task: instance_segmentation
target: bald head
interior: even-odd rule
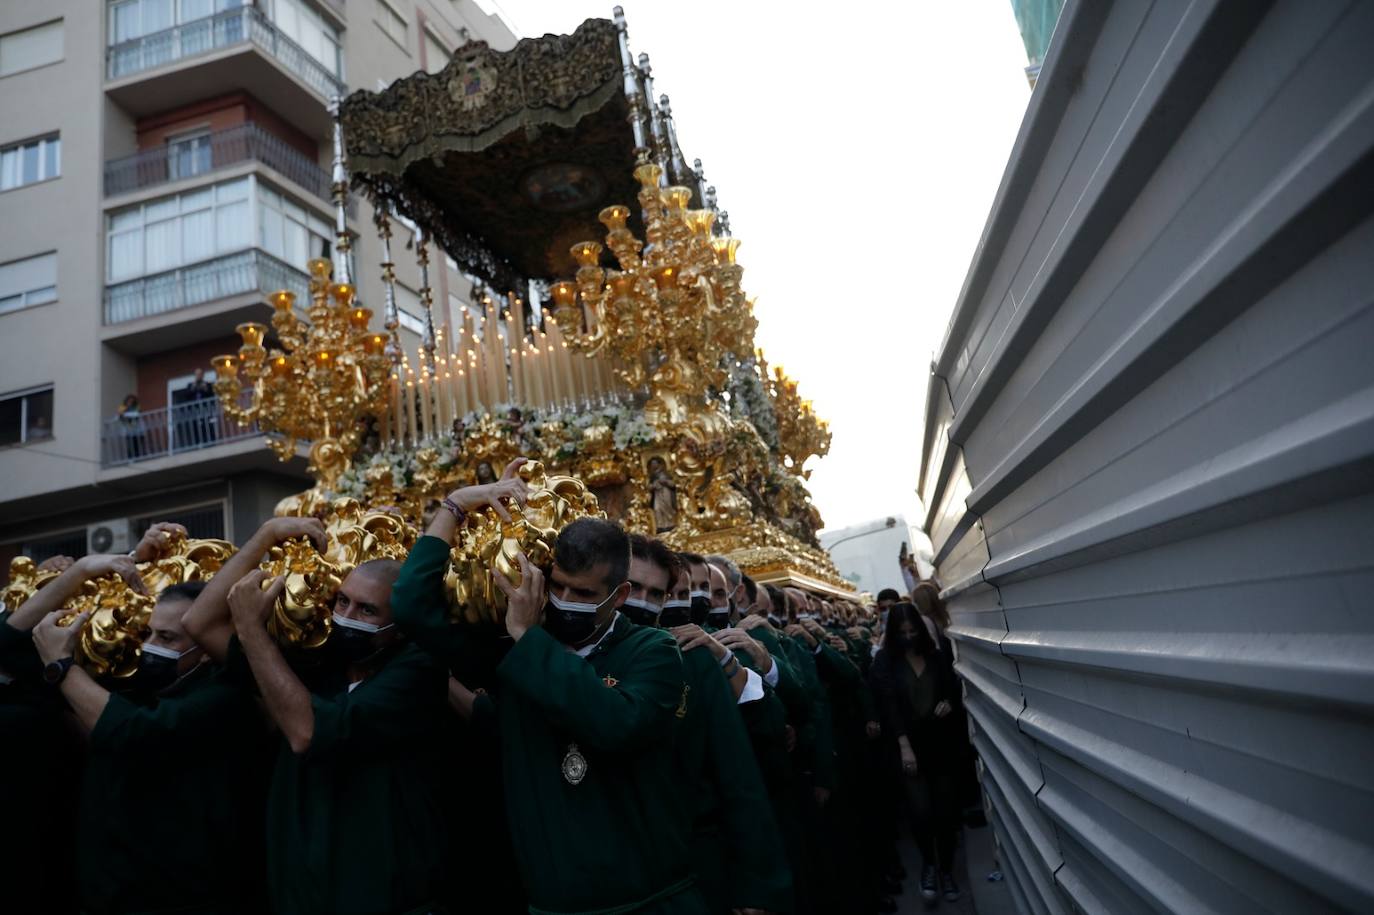
[[[403,564],[399,561],[391,559],[373,559],[365,562],[356,567],[353,574],[360,575],[389,589],[399,577]]]
[[[391,602],[391,589],[399,576],[402,565],[398,560],[378,559],[361,563],[345,578],[335,599],[335,612],[354,620],[382,626],[392,623]]]

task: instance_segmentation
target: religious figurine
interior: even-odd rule
[[[651,506],[655,521],[656,532],[660,533],[673,529],[677,523],[677,486],[668,472],[665,461],[659,456],[654,456],[649,459],[647,466],[651,496]]]
[[[497,482],[497,478],[494,472],[492,465],[489,461],[483,460],[478,463],[476,469],[477,485],[484,485]]]

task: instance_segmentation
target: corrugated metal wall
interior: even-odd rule
[[[1374,2],[1118,0],[1068,3],[933,372],[920,484],[941,580],[946,589],[991,816],[1013,894],[1024,912],[1374,912]]]

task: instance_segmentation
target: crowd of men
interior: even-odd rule
[[[59,627],[63,608],[86,580],[116,573],[141,590],[135,562],[154,558],[172,525],[155,525],[131,556],[89,556],[77,561],[0,621],[0,726],[5,752],[7,849],[0,857],[0,910],[105,913],[709,913],[861,913],[889,911],[903,876],[893,844],[900,811],[912,812],[925,860],[920,889],[927,900],[956,898],[950,811],[957,792],[955,690],[937,628],[886,591],[875,608],[755,583],[727,558],[680,553],[605,521],[584,518],[563,529],[547,569],[521,559],[519,584],[493,576],[507,603],[502,632],[452,624],[444,579],[455,531],[477,509],[504,514],[527,496],[516,461],[500,480],[451,492],[405,561],[365,561],[346,577],[335,598],[332,635],[321,649],[284,648],[268,629],[284,580],[267,580],[259,565],[273,546],[304,535],[323,550],[326,532],[318,519],[285,517],[268,520],[209,581],[172,586],[158,597],[135,676],[114,692],[73,662],[81,622]]]

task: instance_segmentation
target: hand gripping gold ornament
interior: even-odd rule
[[[519,472],[529,489],[526,505],[508,505],[511,521],[505,523],[490,509],[474,511],[457,535],[451,554],[451,565],[445,578],[453,618],[469,623],[500,624],[507,606],[504,594],[493,585],[488,569],[518,586],[521,579],[518,555],[523,553],[532,565],[545,566],[551,563],[558,535],[567,525],[582,517],[605,518],[596,498],[579,479],[567,475],[548,474],[540,461],[524,463]]]
[[[264,586],[274,577],[284,575],[287,581],[268,625],[269,631],[280,644],[310,649],[317,648],[326,642],[332,628],[332,609],[334,598],[345,579],[359,565],[375,559],[404,560],[417,538],[417,531],[396,513],[381,510],[365,511],[355,499],[343,498],[334,501],[325,519],[327,546],[323,554],[305,537],[296,538],[271,549],[261,566],[268,576]]]

